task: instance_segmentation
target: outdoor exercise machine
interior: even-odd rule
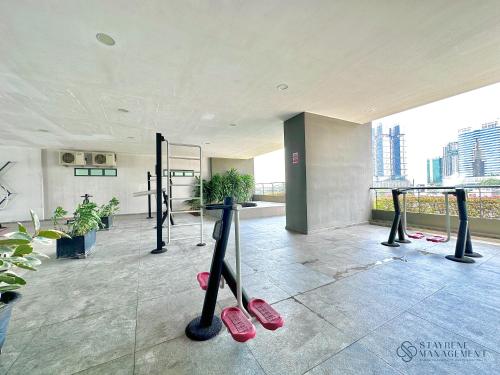
[[[196,246],[204,246],[203,238],[204,234],[203,229],[203,221],[202,198],[201,159],[202,161],[201,147],[197,145],[189,145],[185,144],[169,143],[161,133],[156,133],[155,144],[156,142],[155,153],[156,160],[155,169],[155,176],[151,176],[148,172],[148,190],[134,193],[133,196],[150,195],[155,195],[156,199],[156,247],[150,252],[153,254],[159,254],[166,251],[166,244],[163,238],[162,225],[168,216],[167,222],[168,234],[167,244],[174,240],[181,240],[194,237],[175,238],[173,240],[170,235],[172,225],[174,225],[172,214],[199,213],[199,223],[186,223],[175,225],[179,226],[200,225],[200,241]],[[200,169],[192,174],[198,173],[200,182],[196,184],[180,184],[172,183],[170,168],[170,163],[171,159],[177,159],[194,160],[199,161]],[[195,198],[200,200],[200,210],[178,210],[174,212],[171,209],[173,200],[186,200]],[[172,197],[172,186],[200,187],[200,197]],[[174,156],[171,151],[170,146],[174,146],[196,148],[199,150],[199,157],[194,157]],[[162,146],[164,142],[166,144],[167,156],[167,167],[166,171],[167,183],[167,188],[163,188],[163,182],[164,172],[162,164]],[[167,208],[164,215],[162,213],[162,199],[164,200]],[[156,180],[155,189],[151,189],[151,180]],[[167,190],[170,194],[165,194]]]
[[[154,195],[155,191],[151,190],[151,181],[154,181],[157,177],[152,175],[148,170],[147,175],[147,191],[139,192],[134,196],[147,195],[148,207],[148,214],[147,219],[153,218],[151,212],[151,195]],[[164,188],[162,194],[163,202],[165,205],[165,210],[162,215],[162,226],[167,218],[169,216],[171,225],[175,225],[173,215],[168,215],[168,210],[172,210],[172,206],[171,202],[168,197],[171,195],[171,188],[168,196],[166,193]]]
[[[406,198],[407,194],[406,190],[402,190],[401,193],[403,197],[403,208],[401,220],[402,225],[404,233],[407,237],[414,239],[420,239],[424,238],[428,241],[436,243],[445,243],[450,241],[451,235],[451,225],[449,205],[449,194],[454,194],[454,192],[447,191],[443,192],[445,199],[445,224],[447,235],[446,237],[439,235],[433,235],[425,234],[421,232],[409,233],[407,229],[407,211]]]
[[[465,263],[474,263],[475,261],[470,258],[482,257],[482,255],[473,251],[468,220],[467,209],[467,194],[463,188],[449,187],[409,187],[407,188],[392,189],[392,194],[394,209],[394,216],[388,240],[382,243],[382,245],[393,247],[400,247],[399,243],[411,243],[405,238],[406,224],[406,202],[404,199],[404,217],[402,218],[399,202],[399,195],[405,195],[407,191],[414,190],[445,190],[446,217],[448,234],[447,238],[440,236],[429,236],[428,240],[434,242],[447,242],[450,238],[449,207],[448,194],[456,196],[457,202],[459,225],[455,250],[455,254],[446,256],[447,259],[458,262]],[[418,232],[411,238],[418,239],[424,238],[425,234]]]
[[[197,279],[202,289],[206,291],[201,316],[194,319],[186,326],[185,333],[191,339],[197,341],[205,341],[214,337],[220,332],[223,322],[233,339],[239,342],[244,342],[255,337],[256,333],[255,327],[250,319],[252,315],[260,322],[263,327],[269,330],[275,330],[283,326],[284,320],[274,308],[262,299],[250,299],[241,285],[241,267],[239,221],[239,210],[241,206],[234,204],[232,198],[226,197],[223,204],[207,205],[204,209],[211,210],[222,210],[222,215],[215,225],[213,233],[213,237],[216,241],[210,272],[202,272],[197,275]],[[223,309],[220,319],[215,315],[215,311],[219,287],[221,283],[222,276],[237,300],[237,306]],[[236,276],[225,260],[225,255],[233,217],[234,212],[235,233]]]

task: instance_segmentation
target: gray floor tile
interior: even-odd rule
[[[284,374],[288,375],[301,374],[323,361],[352,343],[352,339],[331,325],[301,304],[293,300],[285,300],[272,306],[285,318],[285,326],[275,331],[268,331],[256,323],[257,332],[256,339],[250,340],[248,344],[257,360],[268,374]]]
[[[355,343],[316,367],[312,370],[306,373],[308,375],[332,375],[336,374],[341,375],[400,375],[401,373],[389,365],[384,361],[358,343]]]
[[[43,327],[38,331],[22,354],[22,360],[17,360],[11,368],[8,374],[56,374],[61,375],[74,373],[134,352],[135,319],[135,308],[126,308],[109,311],[71,320],[61,323]]]
[[[133,353],[125,356],[115,359],[109,362],[86,369],[75,374],[76,375],[133,375],[134,371],[134,357]]]
[[[155,346],[136,353],[136,370],[135,375],[216,375],[222,374],[265,375],[250,351],[247,344],[237,343],[223,330],[216,338],[205,342],[192,342],[184,336]]]
[[[465,337],[458,335],[409,313],[405,313],[381,327],[360,340],[359,343],[385,361],[391,366],[406,374],[492,374],[496,372],[500,363],[500,358],[498,354]],[[471,357],[462,357],[462,351],[444,350],[429,351],[422,349],[429,345],[443,345],[452,345],[447,343],[451,343],[465,345],[466,350],[465,355]],[[403,349],[398,350],[406,342],[405,346],[411,355],[407,355]]]

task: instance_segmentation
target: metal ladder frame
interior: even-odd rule
[[[204,246],[204,236],[203,203],[203,190],[202,167],[202,149],[200,145],[177,143],[171,143],[166,140],[167,158],[167,191],[170,192],[168,199],[169,208],[172,201],[179,200],[200,199],[200,210],[177,210],[179,211],[168,210],[167,231],[167,244],[169,244],[173,241],[195,238],[199,236],[190,236],[186,237],[172,238],[171,233],[171,215],[178,214],[199,213],[200,221],[195,223],[176,224],[175,227],[190,226],[200,226],[200,242],[196,245],[200,246]],[[177,184],[173,182],[171,174],[171,160],[184,160],[199,161],[199,166],[198,171],[193,171],[193,179],[197,174],[199,177],[199,183],[185,184],[186,183]],[[200,193],[198,197],[174,197],[173,191],[175,186],[194,187],[199,186]],[[172,154],[172,147],[181,147],[199,150],[198,151],[198,157],[184,156],[176,156]]]

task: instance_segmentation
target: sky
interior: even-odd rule
[[[373,121],[373,127],[381,123],[387,128],[397,124],[401,125],[401,130],[405,135],[408,176],[410,180],[415,179],[415,183],[426,183],[426,160],[433,157],[442,156],[442,148],[449,142],[456,141],[458,137],[458,130],[469,126],[475,128],[486,122],[494,121],[500,117],[500,83],[488,86],[402,112]],[[285,181],[284,170],[284,149],[255,157],[255,182],[280,182]]]

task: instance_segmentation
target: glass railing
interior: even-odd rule
[[[263,195],[280,196],[284,195],[286,191],[285,188],[285,182],[273,182],[269,183],[256,183],[255,186],[255,190],[254,194],[257,195]]]
[[[500,186],[463,186],[467,193],[467,208],[469,217],[489,219],[500,219]],[[438,190],[408,190],[405,197],[407,212],[429,214],[445,214],[445,200],[443,192]],[[372,208],[377,210],[394,211],[391,188],[372,188]],[[457,216],[457,209],[456,200],[453,195],[449,195],[449,201],[450,215]],[[403,199],[400,195],[400,204],[402,209]]]

